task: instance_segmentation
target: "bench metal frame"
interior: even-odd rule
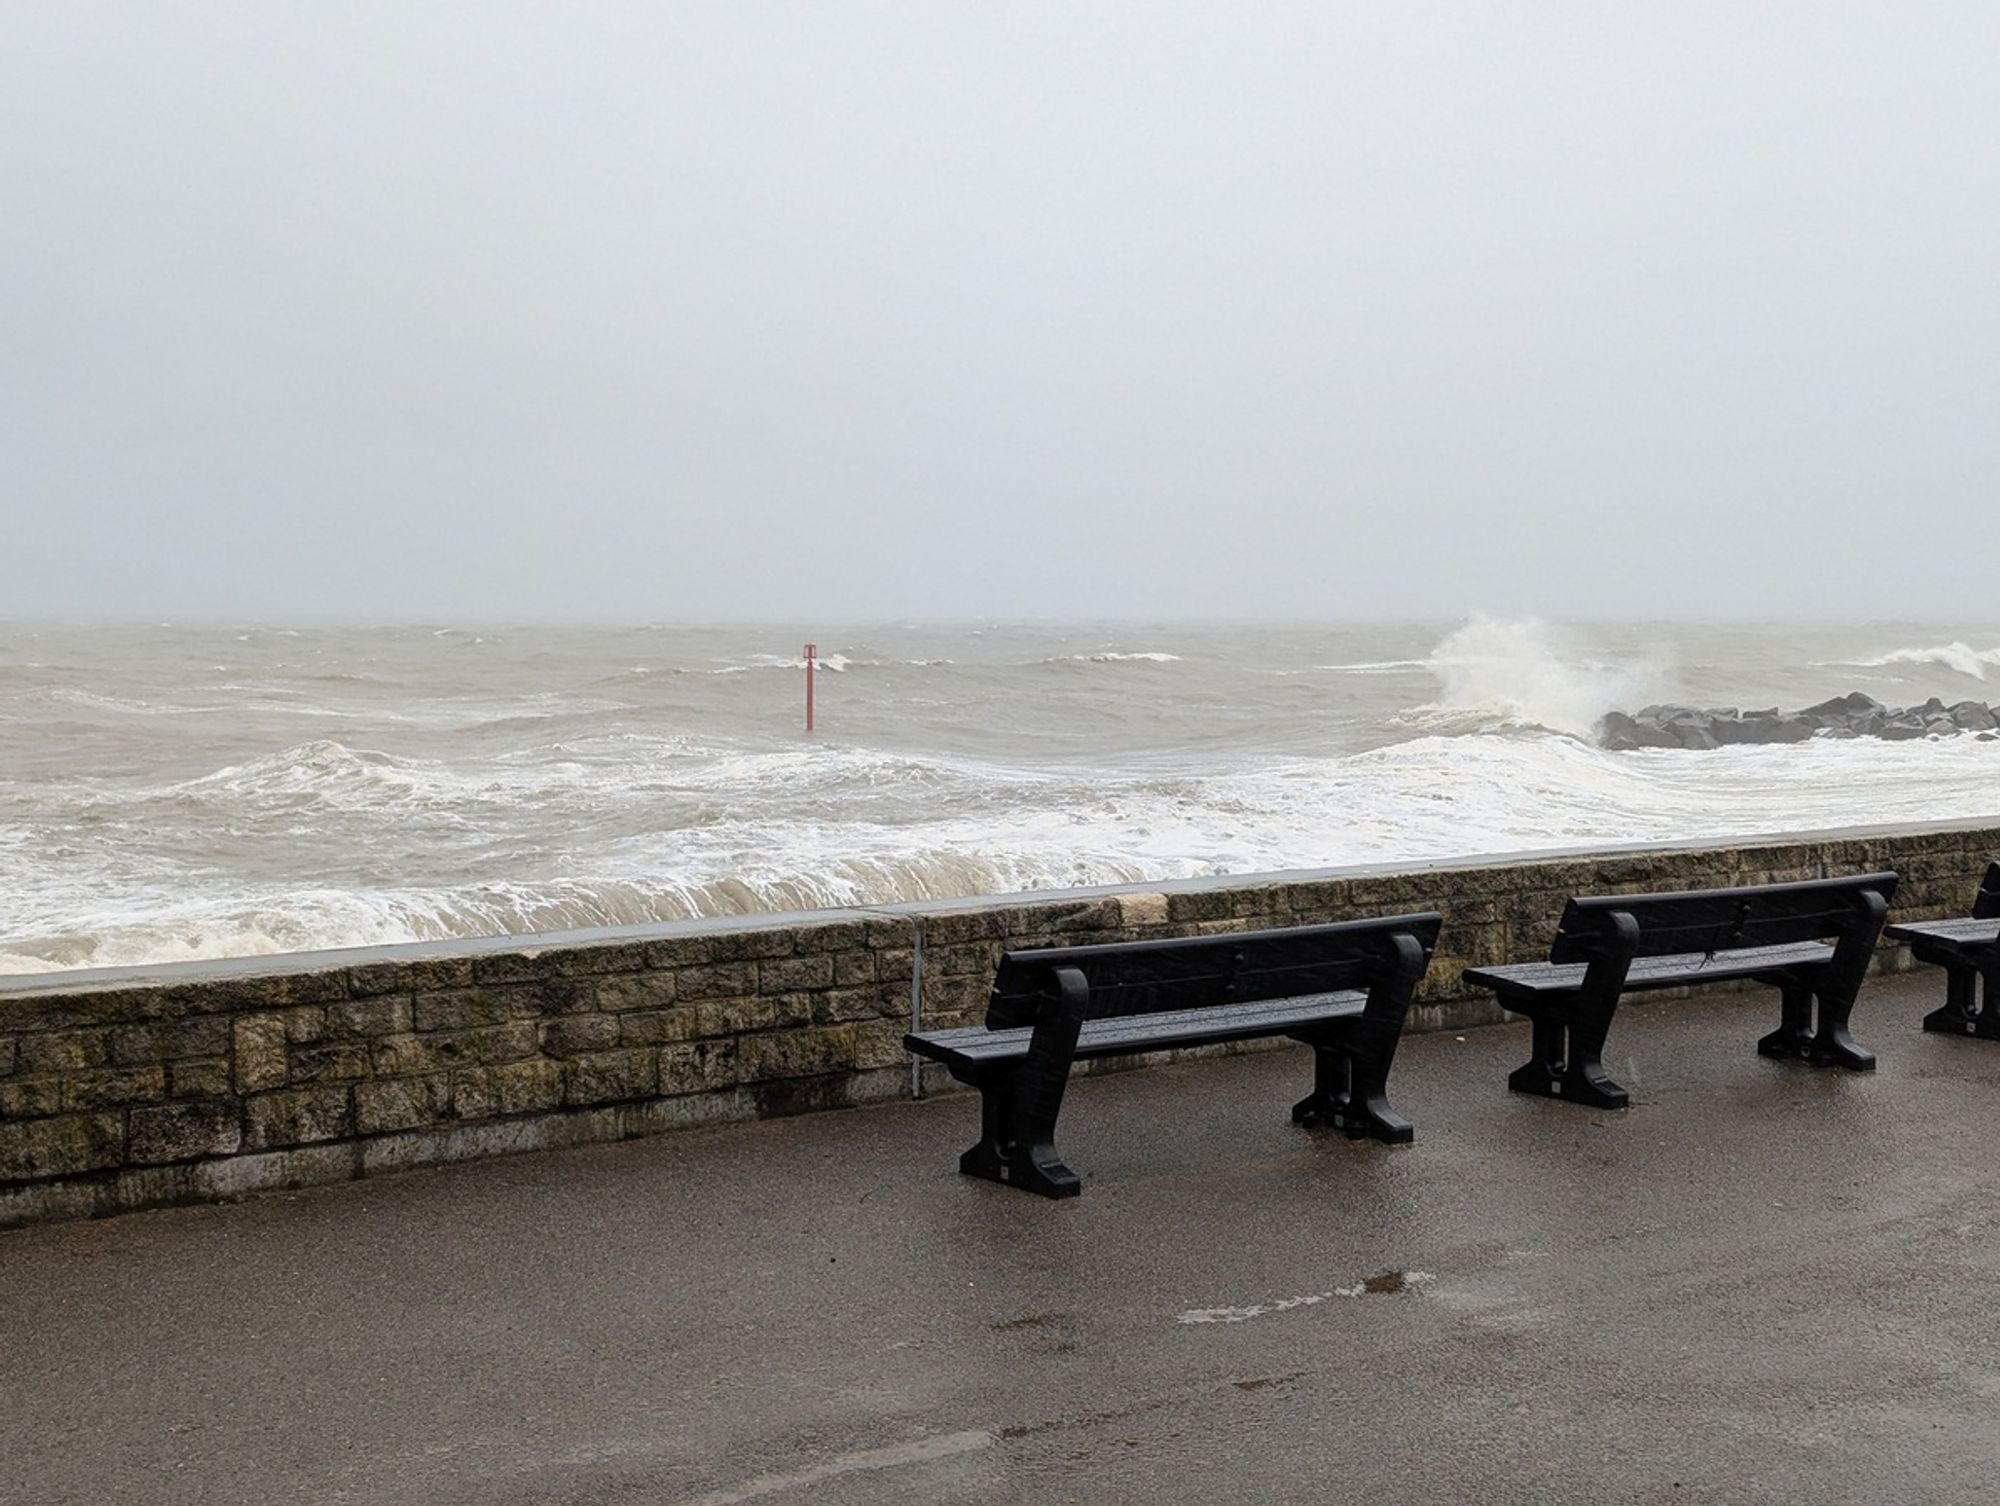
[[[1974,900],[1970,917],[1945,921],[1904,923],[1887,928],[1887,937],[1908,943],[1917,961],[1941,967],[1946,971],[1946,1003],[1923,1018],[1922,1027],[1926,1032],[2000,1042],[2000,1012],[1994,1007],[2000,994],[2000,860],[1990,864]]]
[[[1509,1089],[1601,1108],[1625,1108],[1630,1094],[1603,1069],[1602,1053],[1619,999],[1626,992],[1745,980],[1777,987],[1781,995],[1781,1025],[1757,1042],[1758,1054],[1862,1071],[1873,1069],[1876,1059],[1854,1041],[1849,1028],[1851,1013],[1896,885],[1896,874],[1879,873],[1855,877],[1717,890],[1573,898],[1565,908],[1548,962],[1469,969],[1465,981],[1493,989],[1504,1006],[1533,1020],[1531,1059],[1509,1076]]]
[[[1000,961],[984,1027],[908,1034],[905,1048],[940,1063],[981,1095],[981,1138],[960,1156],[960,1172],[1055,1198],[1078,1195],[1082,1182],[1055,1150],[1055,1129],[1072,1065],[1078,1060],[1275,1036],[1291,1037],[1314,1048],[1314,1088],[1291,1109],[1295,1124],[1328,1124],[1354,1136],[1407,1144],[1415,1130],[1389,1106],[1385,1085],[1407,1010],[1435,945],[1442,917],[1426,913],[1313,927],[1006,953]]]

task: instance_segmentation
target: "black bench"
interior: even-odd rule
[[[1386,1080],[1408,1005],[1435,945],[1442,918],[1429,913],[1312,927],[1006,953],[999,963],[984,1026],[913,1033],[903,1039],[908,1050],[941,1063],[982,1095],[982,1138],[960,1157],[960,1171],[1057,1198],[1077,1195],[1081,1181],[1058,1157],[1052,1136],[1073,1061],[1282,1035],[1309,1044],[1315,1051],[1314,1091],[1292,1109],[1295,1123],[1331,1123],[1351,1135],[1407,1143],[1414,1130],[1387,1105]]]
[[[1744,979],[1770,984],[1782,990],[1782,1024],[1758,1042],[1758,1053],[1868,1071],[1875,1058],[1855,1044],[1848,1030],[1849,1017],[1898,880],[1892,872],[1862,876],[1720,890],[1572,898],[1563,912],[1548,962],[1469,969],[1465,981],[1494,989],[1502,1005],[1533,1020],[1533,1059],[1510,1075],[1509,1088],[1599,1107],[1624,1107],[1629,1094],[1602,1069],[1601,1053],[1621,993]],[[1817,1031],[1811,1019],[1814,996],[1819,1004]]]
[[[2000,1018],[1994,1009],[1996,988],[2000,986],[2000,861],[1990,865],[1975,898],[1971,918],[1898,924],[1887,929],[1888,937],[1909,943],[1917,960],[1944,967],[1947,980],[1945,1005],[1924,1017],[1923,1030],[2000,1041]]]

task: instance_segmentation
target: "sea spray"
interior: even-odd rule
[[[1646,659],[1610,664],[1590,656],[1572,634],[1538,620],[1502,620],[1475,613],[1466,623],[1443,639],[1424,662],[1440,688],[1436,702],[1416,710],[1456,729],[1536,728],[1588,738],[1607,709],[1631,703],[1636,691],[1661,679],[1656,661]]]

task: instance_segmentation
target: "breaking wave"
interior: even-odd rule
[[[1973,648],[1963,640],[1941,645],[1900,648],[1878,657],[1848,661],[1858,667],[1877,668],[1899,665],[1935,665],[1978,680],[1986,680],[1989,670],[2000,667],[2000,647],[1982,650]]]
[[[318,630],[302,635],[178,629],[0,633],[0,972],[148,963],[1198,876],[1992,815],[2000,744],[1957,738],[1607,752],[1589,739],[1604,712],[1654,703],[1805,706],[1852,686],[1860,657],[1886,647],[1849,628],[1783,639],[1762,628],[1604,631],[1477,616],[1448,629],[1003,627],[867,629],[824,657],[817,738],[800,737],[795,637],[714,629],[507,630],[464,655],[470,637],[415,629]],[[1946,669],[1984,678],[2000,660],[1979,629],[1933,629],[1943,647],[1880,654],[1870,688],[1918,705]]]
[[[1607,710],[1643,700],[1642,689],[1659,676],[1656,668],[1644,663],[1615,664],[1589,657],[1567,632],[1536,620],[1501,620],[1475,614],[1466,624],[1447,636],[1423,663],[1440,686],[1436,701],[1412,709],[1404,718],[1410,725],[1441,731],[1476,732],[1533,728],[1587,739]]]

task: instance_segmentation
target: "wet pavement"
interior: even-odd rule
[[[956,1175],[978,1108],[965,1095],[489,1162],[248,1201],[0,1234],[0,1501],[11,1503],[652,1503],[1265,1502],[1982,1502],[2000,1492],[2000,1045],[1920,1035],[1917,1019],[1942,996],[1940,974],[1873,981],[1854,1021],[1882,1070],[1856,1076],[1761,1060],[1752,1043],[1777,1020],[1770,992],[1626,1007],[1605,1058],[1636,1099],[1623,1115],[1507,1094],[1503,1078],[1528,1052],[1524,1026],[1409,1038],[1391,1084],[1419,1142],[1393,1149],[1292,1128],[1285,1112],[1311,1075],[1303,1049],[1096,1076],[1073,1084],[1059,1138],[1085,1194],[1057,1205]]]

